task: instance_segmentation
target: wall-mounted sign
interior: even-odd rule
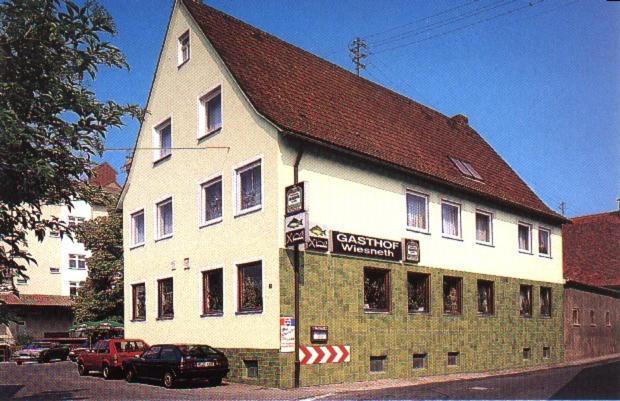
[[[329,239],[326,228],[320,225],[316,224],[311,224],[308,233],[308,239],[306,245],[306,249],[319,252],[327,252],[329,249]]]
[[[402,261],[402,246],[401,241],[396,241],[366,236],[365,235],[353,234],[336,231],[331,231],[332,249],[332,254],[339,254],[387,260],[398,261]]]
[[[324,344],[328,342],[328,326],[311,326],[310,331],[310,338],[312,343],[317,343]]]
[[[408,239],[404,239],[404,253],[403,262],[418,263],[420,262],[420,245],[418,240]]]
[[[302,365],[334,363],[350,362],[350,352],[351,354],[350,346],[346,345],[332,345],[328,346],[299,346],[299,360]]]
[[[294,352],[295,348],[295,319],[291,317],[280,317],[280,352]]]
[[[287,247],[299,244],[305,243],[306,236],[307,220],[307,216],[305,212],[300,212],[300,213],[290,216],[285,217],[285,246]]]
[[[286,216],[288,216],[301,212],[305,211],[305,182],[300,182],[286,187],[285,192],[285,212]]]

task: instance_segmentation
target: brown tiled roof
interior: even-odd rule
[[[281,129],[303,138],[348,151],[487,198],[558,221],[566,221],[546,206],[477,132],[467,125],[466,118],[459,116],[451,118],[350,72],[195,0],[182,0],[185,5],[257,111]],[[483,182],[465,178],[450,160],[450,156],[469,162],[483,177]]]
[[[572,224],[566,224],[562,226],[564,275],[565,279],[596,286],[620,286],[620,211],[604,213],[572,218]]]
[[[90,184],[107,190],[111,192],[120,192],[121,188],[117,181],[117,173],[115,169],[110,166],[106,161],[93,169],[93,174],[89,181]]]
[[[24,294],[4,293],[0,293],[0,303],[5,303],[6,305],[17,306],[47,306],[70,307],[72,303],[70,296],[34,294]]]

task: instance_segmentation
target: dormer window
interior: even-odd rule
[[[179,67],[188,61],[190,57],[190,45],[189,30],[179,37],[178,42],[178,65]]]
[[[458,170],[465,176],[469,178],[481,181],[483,180],[481,175],[476,171],[470,163],[453,157],[449,157],[449,158]]]

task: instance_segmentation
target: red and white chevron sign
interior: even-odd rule
[[[350,346],[336,345],[331,346],[327,345],[328,346],[300,346],[299,351],[299,360],[302,365],[349,362],[350,360]]]

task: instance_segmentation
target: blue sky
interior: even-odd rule
[[[367,39],[372,53],[363,76],[450,116],[459,113],[467,115],[472,126],[480,133],[550,207],[556,210],[560,202],[566,201],[568,217],[616,209],[620,187],[620,3],[597,0],[417,0],[295,1],[249,0],[239,1],[205,0],[208,4],[346,68],[353,68],[346,49],[350,40],[357,36]],[[103,70],[93,86],[100,97],[145,105],[173,0],[100,0],[113,16],[119,33],[112,42],[123,50],[131,67],[130,72]],[[139,127],[136,122],[130,122],[125,128],[109,132],[107,147],[132,147]],[[103,158],[120,170],[125,152],[106,152]]]

